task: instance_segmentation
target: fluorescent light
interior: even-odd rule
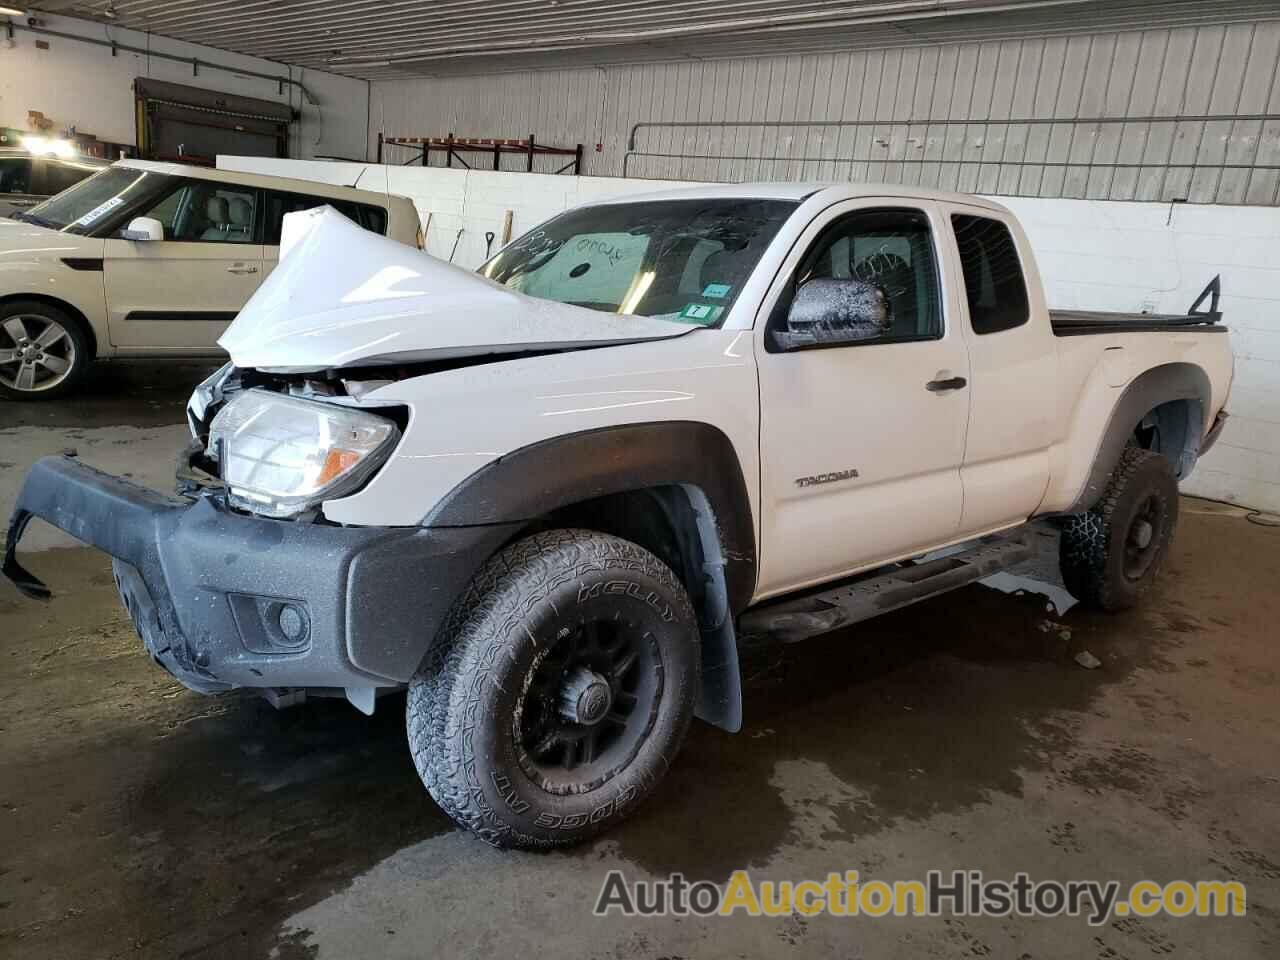
[[[20,17],[25,15],[25,11],[23,9],[6,6],[0,6],[0,15],[16,16]]]
[[[631,314],[637,307],[655,278],[655,271],[646,271],[640,275],[634,283],[630,292],[618,309],[618,314]]]

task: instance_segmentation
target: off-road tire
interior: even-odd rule
[[[544,848],[578,843],[624,818],[655,788],[684,740],[693,712],[699,681],[699,630],[687,593],[671,569],[650,552],[621,538],[584,530],[564,529],[539,533],[509,545],[486,564],[453,608],[432,648],[410,684],[407,705],[407,734],[416,769],[431,796],[453,819],[496,847]],[[631,633],[653,653],[658,694],[648,727],[633,755],[603,782],[577,785],[567,791],[550,792],[530,774],[518,733],[535,669],[570,624],[604,612],[645,628]]]
[[[1175,532],[1178,512],[1177,482],[1170,462],[1159,453],[1131,446],[1124,451],[1100,500],[1087,512],[1070,517],[1063,528],[1060,544],[1060,571],[1067,590],[1085,606],[1113,613],[1131,608],[1143,598],[1159,574]],[[1137,575],[1126,559],[1126,549],[1136,522],[1150,510],[1157,512],[1150,522],[1149,556]]]

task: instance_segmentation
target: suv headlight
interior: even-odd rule
[[[257,388],[238,395],[215,416],[210,426],[209,451],[219,462],[231,503],[258,514],[275,517],[291,516],[329,499],[348,494],[363,484],[385,459],[401,435],[396,424],[385,417],[332,404],[286,397]]]

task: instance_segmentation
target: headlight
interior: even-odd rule
[[[327,403],[290,398],[256,388],[240,394],[217,414],[210,425],[210,454],[218,458],[231,503],[259,514],[276,517],[291,516],[317,504],[354,491],[378,468],[400,437],[395,422],[380,416]]]

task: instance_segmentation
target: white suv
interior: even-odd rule
[[[29,210],[0,221],[0,396],[22,399],[45,399],[68,392],[94,358],[220,356],[217,340],[277,262],[284,214],[327,204],[366,229],[403,243],[421,245],[418,214],[408,198],[323,184],[173,164],[124,160]]]

